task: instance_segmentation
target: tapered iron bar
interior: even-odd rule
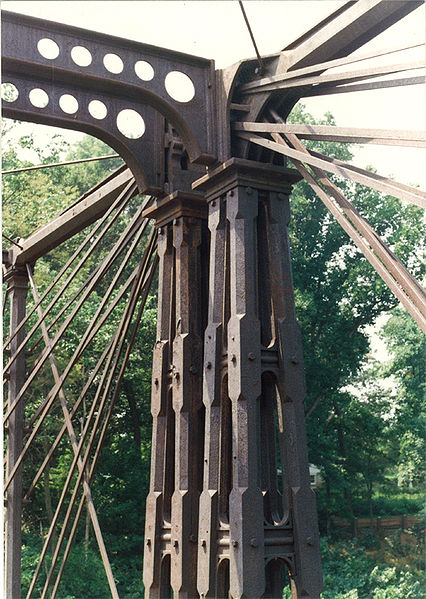
[[[303,90],[303,97],[311,97],[325,95],[331,95],[343,93],[349,93],[361,91],[367,91],[377,89],[384,89],[401,86],[405,87],[409,85],[424,85],[425,81],[424,75],[417,77],[408,77],[389,80],[372,81],[365,83],[336,86],[332,85],[319,85],[307,90]]]
[[[132,336],[127,347],[125,355],[116,382],[114,394],[111,400],[106,420],[98,442],[98,446],[91,465],[90,464],[89,481],[91,482],[103,444],[108,425],[111,418],[121,384],[130,354],[132,348],[135,340],[138,328],[152,283],[153,278],[155,274],[158,261],[158,257],[155,257],[150,273],[145,286],[144,293],[136,320],[134,326]],[[70,533],[55,583],[51,593],[51,599],[55,599],[58,589],[69,554],[84,504],[83,500],[81,500]]]
[[[61,309],[59,312],[49,324],[47,328],[48,332],[53,327],[63,314],[72,304],[75,300],[84,290],[101,265],[98,265],[95,269],[89,276],[80,288]],[[147,227],[148,223],[145,221],[141,227],[138,222],[135,222],[133,229],[129,231],[128,236],[122,240],[122,248],[124,249],[128,244],[134,235],[134,239],[131,247],[134,247],[140,240]],[[116,282],[130,259],[133,250],[129,251],[126,257],[119,268],[114,280]],[[38,338],[29,351],[33,352],[35,348],[42,339]],[[110,296],[106,293],[103,298],[103,306],[105,305],[105,301]],[[110,286],[112,292],[113,286],[111,283]]]
[[[21,454],[4,485],[6,491],[15,473],[25,456],[31,445],[60,390],[69,373],[74,366],[81,354],[93,338],[105,320],[107,315],[104,315],[98,322],[99,311],[99,307],[97,312],[93,318],[90,324],[62,375],[59,381],[51,390],[48,396],[41,406],[40,413],[40,418],[30,435]],[[154,237],[154,231],[145,251],[151,251]],[[129,280],[124,285],[129,286]],[[134,277],[128,277],[133,281]],[[114,302],[119,300],[115,298]],[[49,354],[52,350],[51,346]]]
[[[127,237],[123,234],[113,254],[110,253],[101,263],[97,265],[95,269],[61,310],[51,323],[47,327],[48,332],[53,325],[75,300],[78,296],[88,288],[88,284],[92,282],[94,277],[99,273],[108,261],[108,259],[115,260],[127,244],[137,227],[137,223],[134,223],[132,228],[128,231]],[[125,207],[124,203],[119,209],[103,232],[95,241],[92,246],[68,278],[60,290],[52,300],[43,314],[43,320],[55,305],[79,270],[103,238],[106,233],[118,217],[121,212]],[[32,337],[40,325],[40,318],[32,328],[26,337],[25,342],[27,343]],[[14,359],[13,354],[3,370],[7,371]],[[42,339],[40,336],[30,349],[32,353],[35,348]],[[34,369],[37,365],[37,362],[33,367]]]
[[[129,184],[125,189],[117,198],[100,220],[96,224],[94,228],[90,232],[69,259],[43,293],[39,301],[40,304],[50,292],[76,258],[77,258],[94,236],[108,219],[111,214],[114,210],[119,209],[117,214],[108,226],[106,230],[109,228],[124,208],[127,202],[131,199],[130,192],[131,187]],[[76,273],[95,248],[99,242],[95,240],[90,249],[90,253],[85,258],[78,266],[73,273],[67,280],[64,286],[66,288]],[[35,304],[27,314],[24,322],[20,324],[20,327],[24,326],[27,321],[36,310],[38,306]],[[7,347],[15,335],[19,332],[20,328],[14,332],[13,336],[9,336],[3,346],[3,350]],[[100,237],[104,236],[105,230]],[[48,313],[46,309],[44,316]]]
[[[415,61],[385,66],[379,66],[362,69],[356,71],[307,77],[302,77],[294,81],[281,81],[264,86],[259,89],[249,89],[245,91],[246,94],[261,93],[280,90],[325,84],[334,84],[338,83],[343,84],[360,81],[395,73],[421,69],[425,67],[425,61]]]
[[[420,312],[426,319],[426,293],[417,280],[411,275],[403,264],[397,257],[388,247],[356,209],[342,193],[340,189],[330,180],[322,169],[315,167],[311,167],[313,172],[317,177],[320,183],[325,186],[328,192],[340,206],[347,218],[355,225],[396,280]],[[296,135],[288,134],[286,136],[295,149],[308,153],[308,151],[301,143]],[[279,118],[275,112],[271,111],[274,118]]]
[[[343,203],[342,194],[340,194],[340,201],[338,206],[334,203],[315,179],[301,162],[297,161],[295,166],[327,207],[345,231],[354,242],[391,290],[397,298],[403,305],[424,332],[426,332],[426,317],[421,313],[426,311],[425,304],[425,298],[420,296],[420,302],[414,302],[407,292],[403,283],[401,283],[401,269],[396,270],[398,278],[392,276],[383,263],[373,251],[366,241],[346,217],[343,209],[340,203]],[[345,197],[344,202],[345,208],[349,208],[350,204]],[[411,285],[410,290],[413,294],[413,286]],[[383,259],[383,252],[380,257]],[[281,143],[285,143],[283,139]],[[359,225],[360,220],[357,219]],[[422,310],[418,306],[422,306]]]
[[[376,129],[360,129],[344,127],[317,125],[289,124],[278,122],[274,123],[242,122],[236,122],[232,124],[232,128],[237,131],[246,131],[266,133],[271,133],[296,134],[299,139],[304,139],[320,141],[331,141],[355,143],[400,146],[408,146],[421,148],[426,147],[426,133],[422,131],[392,130]]]
[[[244,84],[239,87],[239,91],[244,92],[251,89],[258,89],[268,85],[282,81],[285,81],[301,77],[306,75],[319,73],[328,69],[366,60],[390,54],[418,48],[425,45],[423,42],[403,47],[396,48],[389,50],[382,50],[362,55],[356,56],[351,55],[346,57],[328,61],[311,66],[286,72],[281,74],[263,78],[259,80]]]
[[[110,353],[113,342],[119,331],[116,330],[95,366],[81,392],[70,413],[70,418],[72,419],[78,410],[80,406],[86,397],[86,393],[91,387],[107,356]],[[60,443],[66,431],[66,424],[63,425],[56,437],[49,450],[24,497],[24,501],[28,500],[35,489],[37,484],[41,477],[46,467]]]
[[[49,571],[44,587],[41,599],[45,599],[46,594],[58,559],[59,553],[77,496],[78,491],[82,480],[83,473],[86,469],[97,431],[100,425],[101,417],[106,405],[127,333],[130,326],[135,307],[135,300],[144,284],[148,280],[147,273],[149,261],[153,253],[153,244],[149,244],[140,265],[138,275],[133,284],[133,288],[130,295],[129,301],[126,306],[121,320],[122,326],[122,332],[119,338],[117,336],[116,346],[111,353],[105,369],[103,379],[107,376],[107,380],[88,444],[86,445],[83,461],[83,471],[78,475],[66,514],[62,526]],[[74,459],[69,470],[66,487],[68,490],[76,465],[76,460]],[[66,493],[62,493],[60,502],[58,504],[56,513],[59,514]],[[95,457],[98,454],[102,445],[103,439],[98,440],[98,446],[95,453]],[[89,422],[89,418],[86,423],[82,436],[87,433]],[[98,394],[101,388],[101,382],[96,393]],[[45,544],[46,550],[48,545],[47,538]],[[153,231],[153,241],[155,238],[155,232]],[[110,403],[110,412],[113,407]],[[31,596],[29,592],[27,599]],[[33,577],[34,585],[36,581]],[[95,411],[91,411],[92,415]]]
[[[254,134],[245,132],[238,132],[238,136],[251,142],[275,151],[289,157],[289,158],[298,160],[313,166],[317,166],[335,174],[352,180],[363,185],[366,185],[378,191],[417,205],[426,208],[426,202],[424,192],[408,186],[404,186],[407,190],[402,190],[400,186],[394,185],[392,180],[384,177],[377,176],[364,170],[365,174],[360,173],[360,169],[355,170],[345,163],[338,166],[329,161],[321,154],[321,158],[317,158],[318,153],[311,153],[307,154],[293,149],[285,145],[266,139]]]
[[[41,358],[37,365],[27,379],[20,392],[17,397],[14,409],[10,406],[4,418],[4,422],[9,418],[10,414],[16,407],[22,399],[25,392],[41,368],[60,338],[87,298],[92,292],[100,280],[107,271],[111,263],[123,249],[122,244],[122,239],[127,237],[128,231],[134,228],[134,224],[140,219],[143,206],[141,206],[134,216],[131,222],[127,227],[106,258],[102,261],[102,265],[91,282],[87,287],[79,301],[65,321],[53,339],[51,345],[51,349],[47,349],[42,352]],[[89,335],[88,330],[85,335]]]
[[[90,487],[86,475],[83,470],[80,456],[77,461],[77,466],[83,474],[83,480],[84,494],[87,504],[89,514],[98,544],[101,556],[111,593],[113,599],[118,599],[118,595],[111,567],[102,534],[94,505]],[[66,426],[74,454],[77,455],[78,451],[78,443],[68,408],[67,401],[62,387],[59,393],[59,397]],[[49,357],[51,368],[55,383],[58,383],[60,377],[58,368],[53,353]],[[36,287],[33,278],[31,268],[27,264],[27,271],[30,284],[35,302],[39,299]],[[41,325],[46,346],[50,345],[50,341],[45,323],[43,320]],[[42,311],[40,305],[38,311],[40,316]]]

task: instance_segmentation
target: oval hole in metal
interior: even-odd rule
[[[143,119],[139,113],[132,109],[124,109],[118,114],[117,119],[117,127],[121,134],[130,139],[136,139],[141,138],[145,131],[145,123]]]
[[[49,38],[42,38],[37,44],[37,48],[40,55],[47,59],[52,60],[56,59],[59,55],[60,50],[58,44],[53,40]]]
[[[118,74],[122,72],[124,67],[122,59],[116,54],[109,53],[104,56],[103,62],[106,69],[110,72],[114,74]]]
[[[154,75],[154,70],[151,64],[146,61],[140,60],[135,63],[135,73],[141,80],[145,81],[149,81],[153,79]]]
[[[107,115],[108,111],[106,105],[102,102],[98,100],[93,100],[89,102],[88,108],[89,112],[92,117],[96,119],[100,120],[104,119]]]
[[[82,46],[74,46],[71,51],[71,57],[75,64],[82,67],[86,67],[90,65],[92,61],[92,55],[90,51],[86,48]]]
[[[33,88],[29,93],[29,99],[31,104],[37,108],[44,108],[48,105],[49,101],[49,97],[47,93],[42,89],[38,88]]]
[[[195,88],[193,83],[189,76],[179,71],[172,71],[165,77],[165,84],[166,90],[170,97],[179,102],[186,103],[193,99],[195,95]]]
[[[60,97],[59,101],[59,105],[63,112],[67,113],[68,114],[73,114],[77,112],[78,108],[78,102],[75,97],[69,94],[65,94]]]
[[[2,100],[9,103],[14,102],[18,99],[19,95],[19,91],[18,90],[14,84],[7,82],[5,82],[1,84],[1,96]]]

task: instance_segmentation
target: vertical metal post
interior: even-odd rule
[[[145,211],[145,215],[156,219],[158,229],[159,282],[157,342],[154,349],[152,399],[153,431],[150,492],[147,499],[144,565],[145,596],[150,599],[172,597],[183,599],[193,599],[196,595],[198,509],[203,467],[204,413],[202,399],[202,358],[205,321],[207,258],[207,212],[204,197],[191,193],[174,192]]]
[[[303,404],[305,392],[301,334],[296,320],[287,227],[289,219],[289,196],[291,185],[300,178],[294,170],[233,158],[198,181],[195,188],[206,193],[209,209],[209,226],[211,233],[209,313],[205,339],[205,356],[203,398],[206,410],[204,482],[200,502],[198,568],[198,590],[202,598],[275,598],[281,596],[288,571],[294,599],[319,599],[322,583],[315,498],[310,486]]]
[[[21,531],[22,509],[22,466],[17,471],[7,491],[6,498],[5,521],[5,593],[6,599],[20,599],[21,595]],[[10,334],[14,332],[25,316],[26,308],[26,299],[28,288],[28,279],[25,267],[17,268],[11,267],[4,277],[8,284],[10,303]],[[9,418],[7,423],[6,472],[8,476],[11,472],[22,450],[24,421],[24,403],[22,400]],[[10,368],[8,390],[8,400],[10,406],[14,404],[17,396],[25,381],[26,373],[25,352],[23,348]],[[15,353],[25,337],[25,327],[22,327],[10,344],[11,354]]]

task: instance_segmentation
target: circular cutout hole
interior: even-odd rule
[[[82,46],[74,46],[71,51],[71,57],[75,64],[82,67],[86,67],[90,65],[92,61],[92,55],[88,49]]]
[[[107,114],[107,109],[106,105],[102,102],[98,100],[93,100],[89,103],[88,108],[89,112],[92,117],[96,119],[100,120],[105,118]]]
[[[117,119],[117,127],[120,132],[126,137],[130,139],[136,139],[141,138],[145,131],[145,123],[141,115],[134,110],[130,109],[124,109],[118,114]]]
[[[59,47],[57,43],[53,40],[49,38],[44,38],[40,40],[37,45],[37,48],[39,52],[44,58],[52,60],[57,58],[59,54]]]
[[[122,72],[123,68],[123,61],[118,55],[110,53],[105,55],[103,61],[105,68],[110,72],[114,74],[118,74]]]
[[[153,79],[154,75],[154,70],[151,64],[145,61],[141,60],[135,63],[135,73],[141,80],[145,81],[149,81]]]
[[[39,88],[34,88],[29,93],[29,99],[32,105],[38,108],[44,108],[48,105],[49,101],[49,97],[47,93],[43,90]]]
[[[63,111],[64,112],[68,114],[74,114],[78,109],[78,103],[75,97],[69,94],[65,94],[60,97],[59,102],[60,107]]]
[[[179,102],[188,102],[194,98],[195,90],[192,80],[184,73],[177,71],[172,71],[165,77],[165,86],[168,94],[175,100]]]
[[[19,95],[19,92],[15,85],[11,83],[2,83],[1,86],[1,97],[3,101],[8,102],[14,102],[18,99]]]

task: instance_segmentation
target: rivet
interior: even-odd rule
[[[294,364],[298,364],[298,360],[297,360],[296,356],[292,356],[291,358],[291,362]]]
[[[190,373],[192,374],[196,374],[198,373],[198,369],[195,365],[191,365],[189,369]]]
[[[205,539],[202,539],[201,542],[202,547],[206,547],[207,545],[207,543]]]
[[[159,228],[159,233],[161,236],[164,232],[164,227],[162,226],[160,227]]]
[[[232,545],[233,547],[237,547],[238,545],[238,541],[236,540],[232,540]]]
[[[234,190],[230,190],[229,193],[229,194],[231,197],[234,196]]]
[[[149,546],[151,545],[151,540],[152,539],[148,538],[146,540],[146,545]]]
[[[212,364],[211,362],[207,362],[206,367],[207,369],[211,369],[212,368]]]
[[[254,353],[253,352],[249,352],[248,355],[248,359],[252,361],[256,359],[256,357]]]
[[[232,354],[231,359],[232,362],[235,363],[237,359],[236,358],[235,354]]]
[[[175,380],[179,380],[180,376],[179,372],[174,372],[174,377],[177,379]]]
[[[154,382],[155,386],[158,386],[159,385],[159,381],[158,378],[155,378]]]
[[[211,203],[212,206],[216,206],[216,200],[213,200]]]
[[[190,542],[195,543],[197,542],[197,537],[193,534],[192,533],[189,537]]]
[[[252,547],[256,547],[258,546],[258,542],[256,538],[252,538],[251,540],[250,538],[250,546]]]
[[[282,193],[278,193],[278,199],[283,200],[286,198],[286,195]]]
[[[254,190],[250,187],[246,187],[246,191],[247,195],[252,195],[253,191]]]
[[[173,547],[178,547],[178,540],[176,539],[174,539],[172,543],[173,545]]]
[[[179,219],[174,219],[173,221],[173,225],[178,226],[179,224]]]
[[[309,546],[312,546],[313,544],[313,538],[311,537],[307,537],[306,542]]]

